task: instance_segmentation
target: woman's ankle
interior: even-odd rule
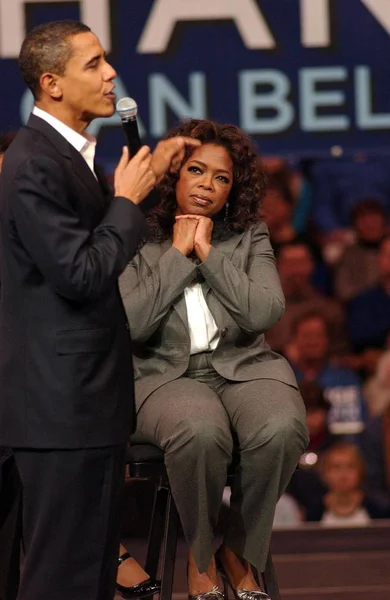
[[[139,564],[133,557],[128,557],[123,563],[118,566],[117,575],[117,583],[125,587],[132,587],[141,583],[149,579],[149,576]]]
[[[234,589],[247,589],[251,590],[260,589],[255,579],[250,563],[245,560],[223,543],[219,550],[219,556],[230,582]]]
[[[193,596],[211,591],[217,584],[217,576],[214,557],[211,558],[207,571],[200,573],[197,567],[193,556],[190,552],[188,564],[188,582],[189,594]]]

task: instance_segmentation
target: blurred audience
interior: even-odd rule
[[[378,361],[374,375],[367,380],[364,389],[364,395],[366,403],[368,415],[370,417],[374,417],[383,414],[390,405],[390,351],[386,351]]]
[[[334,294],[342,301],[348,301],[378,283],[379,277],[377,256],[380,244],[386,234],[387,228],[387,218],[385,208],[375,199],[365,199],[358,202],[351,211],[351,223],[354,231],[355,239],[353,244],[346,247],[340,259],[334,267]]]
[[[261,214],[269,229],[271,243],[275,252],[279,253],[280,249],[287,244],[294,243],[302,243],[308,246],[314,261],[313,272],[311,276],[311,280],[315,287],[322,291],[327,291],[329,287],[329,274],[322,258],[321,249],[319,245],[313,237],[308,231],[297,231],[293,222],[293,218],[296,201],[292,189],[289,173],[286,168],[276,172],[268,176],[266,193],[262,203]]]
[[[286,182],[293,200],[293,206],[292,221],[294,229],[297,233],[307,233],[311,228],[312,221],[311,220],[312,198],[311,185],[307,176],[308,168],[311,164],[311,160],[295,159],[289,162],[283,157],[271,156],[273,157],[263,157],[261,161],[263,167],[268,176],[269,180],[273,178],[282,179]]]
[[[301,525],[304,517],[303,513],[295,499],[289,493],[284,493],[280,498],[276,505],[272,529],[283,529],[291,527],[297,527]]]
[[[338,443],[327,450],[323,455],[320,462],[320,470],[321,476],[328,490],[324,497],[324,510],[321,520],[321,525],[328,527],[347,527],[368,525],[371,519],[368,503],[363,489],[365,476],[365,465],[363,457],[356,445],[345,443]]]
[[[314,310],[296,319],[293,327],[290,348],[290,362],[299,383],[306,381],[316,382],[324,391],[325,396],[331,406],[328,418],[329,430],[334,434],[355,436],[363,430],[364,426],[365,411],[360,377],[350,369],[336,365],[331,362],[331,335],[327,321],[323,314]]]
[[[379,280],[377,285],[363,292],[350,301],[347,308],[347,328],[350,341],[355,352],[359,353],[363,352],[369,348],[374,349],[384,349],[386,344],[390,327],[390,236],[386,236],[382,241],[380,245],[377,260],[377,264],[379,276]]]
[[[296,241],[282,246],[277,254],[277,266],[286,302],[285,312],[282,318],[266,335],[267,341],[273,350],[284,353],[289,358],[288,346],[290,342],[292,325],[295,320],[314,309],[323,314],[326,318],[330,328],[332,340],[332,351],[337,354],[345,352],[348,348],[345,332],[345,320],[343,308],[338,301],[323,294],[313,285],[312,281],[315,265],[312,253],[308,245],[304,242]]]
[[[322,388],[314,382],[304,382],[299,385],[300,391],[306,407],[306,419],[310,440],[306,451],[301,457],[298,470],[294,473],[286,492],[296,501],[301,508],[305,521],[317,521],[321,518],[323,510],[323,498],[326,492],[326,488],[321,479],[318,472],[318,460],[322,453],[338,441],[339,437],[330,433],[328,426],[328,414],[330,406],[324,396]]]
[[[262,202],[261,213],[264,220],[268,227],[273,248],[276,249],[280,246],[296,239],[298,235],[294,227],[292,220],[294,209],[295,200],[288,181],[285,171],[280,171],[268,176],[266,192]]]
[[[322,232],[325,243],[332,240],[342,239],[351,227],[350,218],[352,209],[361,198],[375,198],[386,208],[390,208],[390,159],[386,156],[369,156],[360,154],[353,157],[321,159],[313,160],[310,175],[313,191],[313,204],[312,217],[318,229]]]
[[[376,417],[370,421],[365,430],[362,437],[362,445],[367,467],[367,488],[370,492],[370,496],[375,507],[377,517],[382,518],[390,518],[390,405],[386,409],[381,415]]]

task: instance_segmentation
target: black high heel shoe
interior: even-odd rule
[[[127,587],[120,584],[116,582],[116,588],[122,595],[127,600],[132,600],[145,598],[161,592],[161,582],[150,578],[140,583],[133,586]],[[123,553],[118,559],[118,567],[126,560],[131,557],[129,553]]]
[[[261,590],[235,589],[223,565],[220,554],[220,550],[218,550],[215,555],[215,558],[217,570],[223,582],[225,599],[228,600],[228,588],[230,587],[233,593],[236,600],[272,600],[267,593]]]

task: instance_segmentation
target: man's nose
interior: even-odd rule
[[[115,69],[112,66],[112,65],[107,62],[106,61],[104,72],[104,79],[107,81],[111,80],[117,77],[117,73]]]

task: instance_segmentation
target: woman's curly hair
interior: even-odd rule
[[[180,123],[166,135],[165,139],[177,136],[185,136],[200,140],[202,144],[215,144],[223,147],[228,151],[233,163],[233,185],[228,199],[229,207],[227,216],[224,209],[214,217],[213,239],[225,239],[242,232],[254,224],[259,222],[259,209],[265,188],[265,175],[261,168],[255,147],[250,138],[239,128],[230,124],[220,124],[210,120],[190,119]],[[176,184],[179,178],[179,173],[167,173],[160,185],[161,203],[148,215],[148,221],[151,233],[150,240],[159,243],[171,237],[176,214]],[[186,162],[194,149],[188,149],[182,164]]]

